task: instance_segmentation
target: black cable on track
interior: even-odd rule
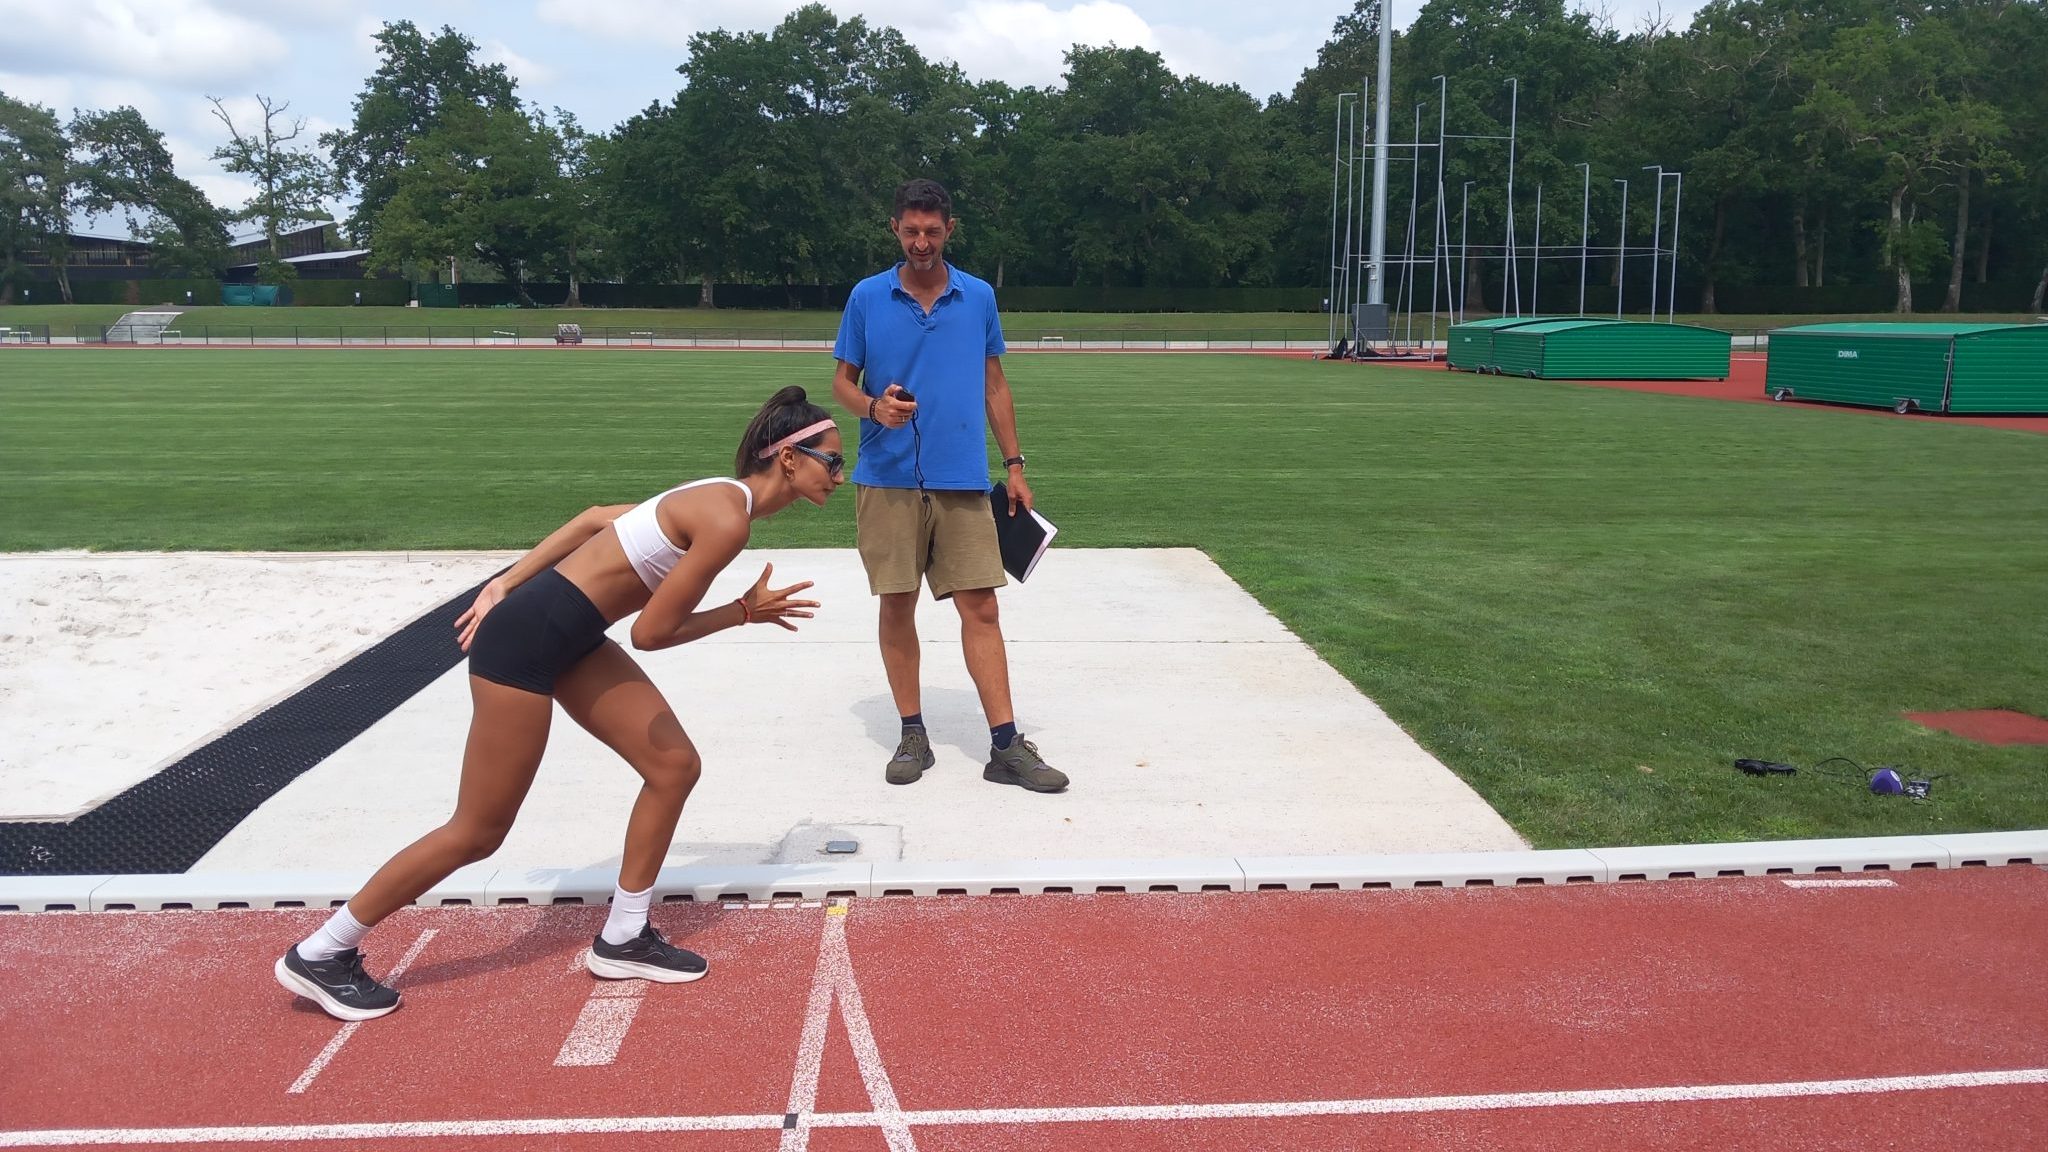
[[[0,822],[0,875],[172,874],[185,872],[249,815],[288,784],[330,756],[464,659],[452,623],[479,593],[483,582],[434,608],[298,692],[71,821]]]

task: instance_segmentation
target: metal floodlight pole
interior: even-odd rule
[[[1371,265],[1368,286],[1368,304],[1384,303],[1386,217],[1388,172],[1388,143],[1391,87],[1393,0],[1381,0],[1380,11],[1377,99],[1375,103],[1372,217],[1369,254]]]
[[[1661,226],[1661,208],[1663,177],[1664,170],[1660,165],[1643,166],[1644,171],[1653,171],[1657,174],[1656,191],[1656,206],[1653,225],[1652,268],[1650,275],[1651,291],[1650,316],[1653,323],[1658,311],[1658,263],[1661,252],[1662,233]]]
[[[1540,278],[1542,206],[1542,185],[1539,181],[1536,194],[1534,235],[1533,239],[1530,316],[1540,315],[1539,301],[1540,287]]]
[[[1680,199],[1682,195],[1682,173],[1673,173],[1676,179],[1674,190],[1674,213],[1672,243],[1672,256],[1670,279],[1670,290],[1667,296],[1667,313],[1669,322],[1675,323],[1675,293],[1678,258],[1679,210]]]
[[[1581,274],[1578,311],[1579,316],[1585,316],[1585,301],[1590,213],[1590,163],[1582,163],[1578,165],[1583,169],[1581,251]]]
[[[1506,196],[1505,251],[1503,297],[1502,315],[1508,314],[1508,300],[1512,292],[1516,316],[1520,315],[1520,304],[1516,273],[1517,261],[1515,244],[1514,185],[1518,115],[1519,77],[1510,79],[1511,93],[1511,116]]]
[[[1467,235],[1467,215],[1469,207],[1469,190],[1476,181],[1465,181],[1463,187],[1463,198],[1461,204],[1461,215],[1459,257],[1459,321],[1463,322],[1469,315],[1468,307],[1469,277],[1467,265],[1468,254]]]
[[[1617,277],[1616,320],[1622,319],[1625,290],[1626,236],[1627,205],[1629,180],[1616,177],[1613,181],[1622,185],[1622,192],[1619,241],[1617,251]]]

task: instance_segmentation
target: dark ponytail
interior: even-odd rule
[[[766,470],[771,462],[758,457],[760,451],[811,424],[832,418],[826,410],[810,402],[804,389],[797,386],[787,386],[775,393],[752,419],[744,433],[736,456],[734,476],[740,478]],[[826,434],[822,431],[803,441],[805,447],[813,446]]]

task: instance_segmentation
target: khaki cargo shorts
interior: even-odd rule
[[[934,599],[946,599],[959,590],[990,589],[1006,585],[987,492],[904,489],[856,485],[856,544],[874,595],[913,592],[928,581]]]

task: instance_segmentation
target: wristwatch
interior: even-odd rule
[[[1003,463],[1006,468],[1012,467],[1023,468],[1025,465],[1025,458],[1022,454],[1008,457],[1003,460]]]

